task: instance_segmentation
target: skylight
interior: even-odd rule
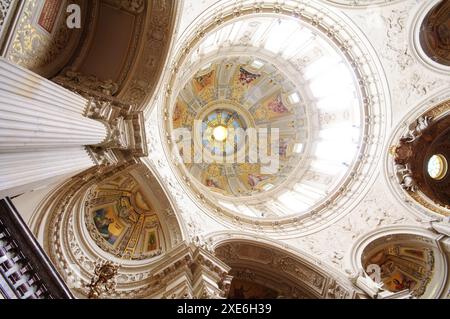
[[[265,49],[266,49],[275,53],[279,53],[282,45],[287,39],[298,27],[298,23],[293,20],[280,20],[274,22],[271,29],[266,41],[265,45]]]
[[[288,208],[288,209],[294,212],[299,212],[305,210],[309,208],[310,204],[302,202],[295,194],[295,192],[289,191],[288,191],[279,196],[278,198],[279,202]]]
[[[251,67],[256,68],[254,69],[259,69],[265,64],[262,61],[258,60],[254,60],[251,65]]]
[[[294,152],[297,153],[301,153],[303,150],[304,145],[302,143],[298,143],[294,145]]]
[[[294,92],[295,93],[290,94],[288,98],[290,103],[293,104],[300,102],[300,97],[298,93]]]

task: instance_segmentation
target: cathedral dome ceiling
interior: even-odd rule
[[[7,35],[0,92],[5,116],[3,160],[9,186],[7,206],[14,206],[48,255],[55,268],[75,297],[128,298],[438,298],[449,297],[448,263],[450,243],[450,95],[448,73],[448,2],[444,1],[388,0],[199,0],[162,1],[74,0],[82,7],[82,29],[63,34],[65,5],[48,1],[33,0],[9,10],[25,17],[7,24]],[[4,255],[22,270],[22,260],[14,258],[21,252],[19,237],[5,226],[9,248],[15,255]],[[49,2],[55,4],[54,31],[41,35],[40,17],[48,11]],[[116,269],[104,292],[95,291],[103,270]],[[66,39],[51,52],[38,49],[60,37]],[[26,45],[39,31],[38,47]],[[37,77],[37,72],[57,83]]]
[[[280,205],[278,211],[297,213],[299,208],[307,209],[321,199],[337,184],[354,159],[360,139],[361,121],[355,83],[347,65],[331,46],[295,21],[267,18],[256,18],[229,25],[212,34],[199,46],[197,60],[190,62],[199,65],[199,69],[192,65],[194,73],[179,93],[172,115],[172,128],[177,139],[177,145],[187,173],[207,192],[232,204],[236,197],[244,197],[253,204],[270,201]],[[251,55],[247,55],[239,37],[231,39],[224,37],[235,29],[240,29],[246,34],[259,32],[247,46],[264,47]],[[223,57],[202,65],[202,51],[220,50],[211,56],[218,54]],[[222,44],[213,41],[221,38],[231,41],[227,49],[212,48]],[[225,130],[227,139],[217,139],[216,134],[221,129]],[[185,130],[189,130],[191,144],[187,144]],[[303,59],[303,65],[299,67],[294,64],[296,59]],[[258,216],[258,212],[248,208],[247,214]],[[272,57],[283,52],[281,57]],[[198,156],[203,149],[203,157]],[[256,156],[251,158],[252,150]]]
[[[174,169],[187,188],[219,215],[233,216],[239,220],[285,220],[314,213],[332,204],[337,194],[342,195],[361,167],[362,161],[371,151],[368,131],[380,129],[380,123],[370,123],[369,114],[379,114],[385,102],[379,81],[372,81],[376,67],[362,69],[361,59],[356,57],[364,51],[349,45],[352,40],[348,34],[338,36],[332,21],[326,14],[316,21],[313,12],[319,8],[305,7],[305,15],[300,17],[296,8],[285,7],[279,12],[269,5],[258,10],[250,3],[237,14],[223,10],[221,21],[211,20],[199,25],[182,45],[173,62],[163,112],[164,117],[163,134],[167,139],[166,149],[174,165]],[[257,161],[252,163],[252,150],[257,153]]]
[[[186,141],[182,138],[177,145],[182,155],[189,151],[193,154],[204,147],[203,159],[191,160],[186,157],[185,166],[188,172],[208,190],[225,196],[234,197],[250,196],[262,193],[283,184],[296,167],[301,158],[302,149],[308,138],[308,119],[304,105],[300,105],[300,96],[294,85],[271,64],[248,57],[229,57],[209,64],[193,76],[179,94],[172,118],[174,130],[188,129],[192,138],[190,150],[183,147]],[[259,129],[266,129],[269,135],[274,128],[281,130],[278,152],[280,163],[279,168],[271,171],[258,161],[245,161],[252,145],[248,142],[252,137],[243,133],[253,130],[257,134]],[[223,129],[227,137],[216,135]],[[241,156],[242,160],[238,161],[237,156]],[[243,134],[239,134],[241,129]]]
[[[448,171],[448,161],[450,157],[449,138],[449,131],[450,119],[448,115],[450,104],[448,93],[438,95],[439,104],[434,101],[430,104],[421,105],[420,111],[406,118],[411,124],[405,128],[398,128],[394,135],[388,159],[388,169],[392,174],[390,179],[393,183],[395,194],[404,194],[411,198],[412,211],[416,210],[425,216],[446,216],[450,215],[449,189],[450,177]]]

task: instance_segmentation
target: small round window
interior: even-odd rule
[[[443,155],[439,154],[435,154],[429,159],[427,168],[429,176],[434,179],[439,180],[445,177],[445,176],[447,172],[447,167],[448,167],[446,158]]]

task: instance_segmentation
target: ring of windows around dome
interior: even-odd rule
[[[190,184],[186,189],[198,197],[214,211],[245,224],[253,224],[255,219],[259,219],[258,224],[262,227],[273,224],[264,220],[277,220],[286,225],[292,224],[292,216],[300,216],[304,219],[321,211],[333,202],[338,200],[336,190],[341,194],[351,188],[361,158],[356,154],[368,154],[367,150],[376,151],[367,138],[368,131],[381,129],[383,122],[372,125],[372,121],[362,120],[369,115],[369,104],[371,116],[382,111],[385,102],[382,95],[383,89],[378,87],[375,100],[363,97],[374,86],[364,86],[365,80],[355,80],[362,73],[368,74],[364,79],[376,77],[376,66],[372,69],[360,70],[354,54],[348,54],[348,47],[343,51],[342,37],[352,41],[348,35],[335,35],[330,39],[325,36],[326,24],[317,25],[311,17],[317,6],[306,7],[300,23],[289,15],[297,11],[287,5],[275,16],[270,9],[270,4],[255,13],[250,4],[245,3],[240,10],[239,19],[233,19],[232,10],[223,9],[220,24],[213,20],[207,20],[196,28],[204,32],[192,30],[193,38],[188,35],[173,63],[173,72],[166,89],[168,93],[161,111],[167,120],[161,133],[167,137],[166,150],[175,157],[174,169],[182,182]],[[231,100],[237,93],[246,98],[243,108],[250,110],[255,122],[270,123],[270,128],[289,129],[289,115],[292,104],[296,112],[304,108],[300,116],[296,115],[292,123],[298,123],[296,139],[280,140],[275,150],[281,157],[292,154],[298,169],[289,164],[280,165],[280,172],[273,176],[261,173],[261,167],[245,163],[246,169],[239,163],[228,171],[216,163],[188,163],[178,155],[187,156],[184,150],[189,144],[173,132],[183,124],[189,129],[196,114],[208,99],[226,97]],[[282,92],[281,96],[267,94],[268,102],[257,95],[263,92],[273,92],[265,86],[268,69],[277,67],[279,75],[289,80],[295,78],[296,85]],[[237,84],[231,93],[220,88],[227,80]],[[268,71],[274,75],[272,81],[277,82],[277,71]],[[226,43],[220,43],[226,34],[231,34]],[[239,29],[246,37],[234,37]],[[274,59],[281,49],[283,53],[281,57]],[[258,44],[259,52],[251,49]],[[338,18],[328,12],[330,19]],[[266,35],[263,39],[260,33],[264,30]],[[299,46],[305,40],[309,45]],[[300,129],[303,121],[306,130]],[[199,85],[199,79],[206,87]]]

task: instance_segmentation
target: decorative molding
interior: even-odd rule
[[[406,164],[411,160],[410,150],[408,150],[410,141],[414,141],[428,125],[423,125],[429,121],[419,123],[419,119],[431,119],[435,122],[444,117],[450,115],[450,96],[446,89],[429,97],[421,103],[403,118],[399,125],[394,129],[389,143],[391,151],[395,150],[393,161],[392,154],[387,153],[385,165],[385,177],[393,192],[397,197],[408,209],[414,208],[410,211],[419,213],[422,217],[435,218],[441,218],[450,214],[449,209],[432,201],[432,200],[423,194],[412,179],[408,177],[408,181],[404,181],[404,176],[411,175]],[[401,187],[396,186],[395,179],[403,186]]]
[[[252,278],[262,282],[272,282],[271,288],[275,288],[283,298],[353,298],[355,291],[348,288],[350,286],[349,282],[343,285],[341,280],[337,280],[330,273],[326,273],[323,268],[309,263],[301,259],[298,255],[294,256],[287,252],[270,246],[266,243],[245,240],[240,241],[236,238],[226,243],[217,244],[215,249],[218,257],[234,269],[231,273],[241,278],[244,273],[246,279]],[[282,286],[276,285],[275,282],[279,282]],[[252,272],[254,268],[256,272]]]
[[[18,22],[12,33],[12,37],[10,42],[5,50],[5,55],[8,60],[24,67],[45,77],[50,77],[59,71],[70,58],[81,38],[81,29],[69,29],[66,25],[66,17],[70,14],[62,10],[58,17],[52,34],[42,31],[40,26],[34,20],[36,15],[41,8],[43,1],[33,0],[28,0],[24,2],[22,10],[17,18]],[[85,14],[87,0],[74,0],[73,3],[78,4]]]
[[[427,53],[426,54],[424,50],[421,41],[421,36],[424,32],[423,28],[423,24],[425,19],[432,9],[440,3],[445,2],[441,0],[432,0],[430,1],[424,1],[421,5],[417,7],[412,17],[410,24],[408,37],[409,45],[412,49],[412,52],[417,59],[422,65],[431,70],[439,73],[445,76],[450,72],[450,66],[443,64],[437,62],[429,57]]]
[[[392,5],[398,2],[405,1],[403,0],[325,0],[325,2],[327,2],[333,5],[340,6],[347,8],[367,9],[368,8],[372,9],[375,7]]]
[[[137,104],[140,110],[150,107],[146,104],[150,99],[155,90],[158,82],[167,61],[167,56],[169,48],[171,35],[173,37],[175,23],[179,16],[181,6],[179,1],[150,1],[148,4],[148,16],[146,20],[145,29],[141,43],[137,59],[135,63],[124,87],[119,95],[120,98],[130,103]]]
[[[111,180],[122,174],[130,173],[139,176],[151,173],[136,161],[121,163],[114,166],[100,165],[77,175],[56,188],[50,197],[45,199],[35,217],[33,224],[33,232],[37,234],[44,231],[44,247],[55,266],[66,282],[71,283],[73,294],[84,299],[88,294],[87,285],[92,277],[95,262],[99,260],[110,260],[121,266],[117,278],[117,287],[115,292],[105,295],[106,298],[142,298],[148,296],[150,289],[148,285],[148,279],[155,274],[152,270],[156,264],[161,263],[169,256],[173,256],[173,248],[181,246],[182,236],[176,216],[170,212],[170,206],[158,213],[162,226],[166,228],[165,238],[169,241],[168,252],[155,256],[146,256],[146,259],[138,260],[128,260],[110,254],[101,249],[90,236],[84,222],[84,212],[86,208],[86,204],[90,197],[89,189],[105,180]],[[163,208],[170,203],[157,192],[155,194]],[[156,179],[151,177],[155,184],[151,184],[152,190],[161,187]]]
[[[52,80],[63,86],[70,88],[75,91],[82,90],[88,92],[97,92],[102,95],[109,96],[115,96],[119,89],[119,85],[111,80],[100,80],[94,76],[90,75],[85,75],[79,72],[72,70],[68,69],[61,74],[56,77]]]
[[[424,298],[442,298],[448,278],[448,262],[439,242],[443,235],[437,234],[422,226],[408,225],[390,225],[370,231],[358,237],[346,254],[346,271],[350,278],[357,278],[364,269],[362,261],[365,252],[376,250],[389,245],[400,244],[409,244],[427,250],[432,253],[431,261],[433,264],[429,279],[421,291],[420,289],[415,293]],[[375,291],[375,296],[380,291]]]
[[[102,0],[105,2],[114,7],[118,9],[122,9],[128,12],[135,14],[139,14],[143,12],[145,8],[145,0]]]
[[[11,0],[4,0],[6,1],[2,1],[0,5],[0,32],[1,34],[6,18],[6,17],[11,6],[13,1]]]
[[[441,74],[436,74],[435,70],[429,67],[424,68],[424,64],[419,62],[422,59],[418,59],[409,32],[413,27],[411,20],[411,12],[422,12],[420,6],[414,1],[405,1],[404,6],[396,6],[392,8],[386,8],[379,13],[381,17],[376,21],[383,24],[386,33],[382,38],[380,35],[373,34],[374,42],[387,50],[380,50],[379,54],[385,67],[391,71],[390,80],[391,92],[401,92],[403,93],[393,95],[392,105],[394,109],[400,106],[408,106],[415,101],[426,96],[435,90],[450,85],[450,81]],[[365,27],[371,27],[366,20]],[[400,110],[392,109],[400,114]],[[362,14],[360,18],[366,18]]]
[[[256,268],[273,276],[274,282],[280,282],[281,278],[290,283],[289,289],[277,288],[284,298],[353,298],[362,293],[357,289],[355,289],[345,274],[338,271],[312,255],[297,248],[261,235],[255,235],[241,231],[222,231],[210,233],[204,239],[223,261],[232,267],[232,273],[234,277],[251,279],[260,276],[257,272],[252,271],[252,262]],[[262,282],[266,282],[270,278],[265,278]]]
[[[389,116],[386,111],[389,101],[386,84],[383,77],[383,72],[375,57],[375,53],[366,44],[366,39],[353,28],[348,21],[330,9],[321,6],[315,2],[304,4],[298,7],[291,7],[287,4],[277,5],[268,2],[263,5],[254,5],[243,1],[236,5],[227,5],[221,4],[220,8],[212,7],[199,18],[184,34],[184,38],[180,40],[178,53],[172,60],[170,69],[165,75],[166,86],[163,90],[167,93],[160,100],[159,112],[161,117],[165,118],[165,124],[159,133],[162,138],[165,152],[176,177],[192,200],[201,202],[202,210],[220,222],[247,229],[262,230],[286,237],[294,236],[305,231],[310,232],[326,226],[337,214],[342,215],[348,213],[346,204],[349,197],[353,197],[357,187],[359,197],[362,184],[368,189],[369,181],[375,178],[372,174],[377,163],[377,153],[381,152],[381,142],[384,138],[384,129]],[[235,213],[212,202],[198,190],[192,190],[192,185],[186,176],[179,176],[178,170],[170,154],[170,137],[168,131],[168,113],[173,101],[174,87],[183,64],[197,44],[211,30],[237,17],[241,18],[247,15],[268,14],[266,13],[290,16],[309,24],[327,34],[342,50],[360,80],[360,87],[366,120],[363,145],[360,150],[360,156],[352,170],[345,178],[345,182],[326,200],[309,212],[303,215],[279,219],[255,219]],[[330,19],[334,21],[333,26],[325,24]],[[312,226],[306,230],[307,224]],[[316,14],[320,11],[320,18]],[[349,40],[342,41],[344,37]],[[343,35],[344,29],[347,34]],[[360,56],[364,52],[364,57]]]

